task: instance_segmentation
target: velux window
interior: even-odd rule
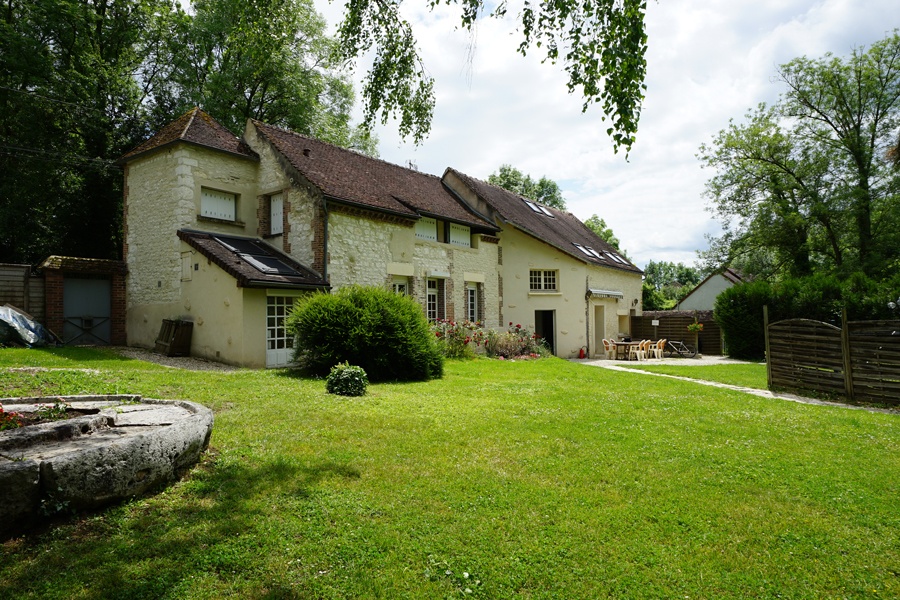
[[[529,279],[530,285],[530,291],[557,291],[557,270],[531,270]]]

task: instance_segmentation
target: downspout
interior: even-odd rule
[[[589,276],[586,276],[586,289],[585,300],[586,304],[585,309],[585,341],[586,355],[589,359],[591,356],[591,338],[590,334],[591,320],[591,302],[590,281]]]

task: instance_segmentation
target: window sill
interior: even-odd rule
[[[197,215],[197,222],[206,222],[227,225],[242,228],[246,228],[246,223],[236,220],[232,221],[230,220],[222,219],[200,215]]]
[[[559,291],[538,291],[532,290],[527,294],[530,296],[562,296],[562,293]]]

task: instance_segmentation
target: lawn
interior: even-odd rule
[[[672,364],[659,364],[639,365],[623,364],[623,366],[637,370],[722,383],[742,387],[767,390],[767,378],[766,365],[762,363],[729,363],[718,365],[703,365],[699,366]],[[689,362],[689,358],[684,361]]]
[[[449,362],[443,380],[413,384],[371,385],[368,396],[351,399],[325,394],[323,381],[296,378],[287,371],[185,372],[115,357],[103,351],[71,350],[0,350],[0,396],[34,393],[120,392],[198,401],[216,410],[211,453],[189,476],[160,494],[67,521],[48,531],[4,542],[0,562],[0,598],[748,598],[897,598],[900,590],[900,416],[785,402],[663,378],[637,376],[558,360]],[[63,369],[34,373],[9,369],[27,365]]]

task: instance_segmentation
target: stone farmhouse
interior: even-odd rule
[[[534,328],[560,357],[602,353],[601,339],[630,331],[630,316],[640,314],[641,272],[569,213],[540,205],[449,168],[441,178],[392,164],[250,119],[240,140],[196,107],[121,158],[125,171],[124,221],[128,344],[152,348],[164,319],[192,320],[191,355],[251,367],[281,367],[291,362],[292,342],[282,323],[297,296],[356,284],[382,286],[416,298],[428,318],[480,321],[487,327],[505,329],[510,322]]]

